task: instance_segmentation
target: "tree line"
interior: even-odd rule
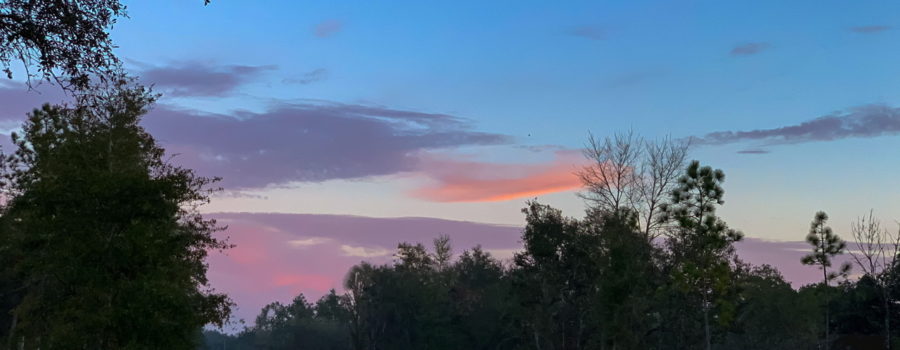
[[[834,257],[848,252],[846,243],[828,227],[826,213],[816,213],[807,236],[811,251],[799,263],[814,265],[822,271],[822,282],[794,289],[774,266],[746,264],[736,254],[733,244],[743,237],[715,214],[724,201],[724,172],[694,161],[686,162],[688,144],[671,138],[652,143],[628,133],[601,140],[591,138],[585,153],[594,162],[579,174],[585,184],[586,216],[579,219],[564,216],[561,211],[531,200],[523,210],[527,222],[521,237],[523,247],[510,262],[502,262],[477,246],[454,256],[449,237],[440,235],[429,248],[420,243],[399,243],[393,263],[382,265],[360,263],[347,272],[341,294],[333,290],[312,304],[301,294],[289,304],[273,302],[262,309],[252,325],[231,336],[210,329],[204,332],[204,349],[711,349],[846,349],[892,348],[900,335],[890,324],[896,324],[897,314],[891,307],[900,297],[897,287],[900,273],[895,264],[899,235],[885,229],[871,213],[854,222],[851,233],[857,244],[853,256],[861,275],[850,279],[850,265],[832,266]]]

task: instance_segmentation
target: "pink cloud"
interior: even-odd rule
[[[778,268],[786,280],[790,282],[795,289],[809,284],[821,283],[822,273],[814,266],[802,265],[800,261],[804,255],[809,254],[811,247],[807,242],[799,241],[784,242],[751,238],[747,238],[735,245],[737,252],[741,259],[748,263],[755,265],[767,264]],[[848,253],[836,257],[831,264],[836,268],[844,263],[852,263],[852,256]],[[853,246],[852,242],[848,242],[848,246]]]
[[[221,236],[228,236],[236,247],[223,253],[215,253],[210,256],[208,276],[214,288],[228,294],[237,303],[236,318],[252,321],[262,306],[273,301],[288,302],[299,293],[304,293],[309,300],[316,300],[332,288],[341,291],[343,279],[349,268],[363,260],[378,264],[389,263],[398,242],[419,242],[427,244],[440,234],[450,235],[456,254],[479,244],[500,258],[509,259],[514,252],[523,249],[520,241],[521,227],[497,225],[429,218],[377,218],[337,215],[250,213],[218,213],[209,215],[230,226]],[[816,268],[800,264],[800,258],[810,250],[806,242],[780,242],[747,238],[735,245],[740,258],[753,265],[770,264],[779,269],[795,288],[820,281],[821,274]],[[837,258],[836,265],[850,260],[849,254]]]
[[[480,243],[487,249],[502,250],[517,247],[520,231],[518,227],[493,225],[425,218],[400,218],[386,219],[333,215],[218,213],[210,215],[229,228],[217,234],[236,246],[221,253],[215,252],[210,255],[208,276],[214,288],[229,295],[237,304],[234,318],[252,321],[263,306],[273,301],[289,302],[300,292],[313,302],[333,288],[340,291],[345,273],[354,265],[364,260],[377,264],[390,262],[397,244],[404,241],[428,243],[440,234],[450,234],[458,252]]]
[[[277,287],[290,286],[302,291],[303,290],[312,290],[319,293],[324,293],[334,286],[334,276],[329,276],[306,274],[283,274],[275,276],[273,283]]]
[[[423,157],[420,166],[422,172],[435,182],[412,192],[415,197],[438,202],[479,202],[502,201],[578,189],[582,185],[575,172],[585,164],[585,159],[578,152],[568,150],[555,152],[553,161],[536,164],[503,164],[427,156]]]

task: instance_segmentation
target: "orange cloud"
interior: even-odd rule
[[[434,182],[412,192],[413,196],[431,201],[444,202],[481,202],[502,201],[578,189],[582,184],[575,173],[585,162],[580,153],[572,151],[560,151],[555,153],[555,158],[552,162],[537,164],[502,164],[425,156],[422,160],[421,169]]]

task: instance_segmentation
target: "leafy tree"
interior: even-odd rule
[[[833,332],[834,335],[872,335],[879,336],[883,348],[887,347],[883,339],[883,321],[885,316],[880,294],[881,291],[877,280],[868,275],[864,275],[855,282],[845,281],[830,288],[826,296],[830,297],[830,303]]]
[[[678,180],[679,186],[671,192],[671,204],[663,206],[663,220],[676,223],[677,227],[668,241],[668,245],[671,258],[671,274],[675,286],[696,296],[699,302],[698,309],[702,311],[705,348],[710,350],[712,341],[710,314],[716,310],[715,318],[721,323],[727,322],[730,312],[734,305],[724,297],[730,292],[732,274],[731,261],[735,259],[733,243],[742,239],[742,233],[729,228],[715,213],[716,206],[724,203],[723,199],[724,191],[720,184],[724,181],[724,172],[707,166],[701,167],[699,161],[694,161],[686,168],[686,174]]]
[[[219,228],[214,221],[203,218],[196,209],[207,201],[214,179],[198,177],[190,170],[167,164],[163,157],[164,151],[138,124],[155,98],[141,87],[120,87],[94,99],[92,103],[71,107],[46,105],[30,114],[22,137],[15,135],[16,153],[4,155],[2,163],[5,193],[9,201],[0,221],[2,251],[16,251],[20,253],[11,267],[23,293],[21,302],[12,310],[14,326],[8,337],[22,347],[116,349],[149,348],[189,349],[195,347],[196,331],[207,323],[221,324],[228,317],[231,303],[225,295],[214,293],[208,285],[205,258],[210,250],[224,249],[229,246],[211,235]]]
[[[452,268],[455,279],[450,291],[452,320],[451,324],[458,335],[458,348],[471,349],[498,349],[509,348],[516,343],[517,333],[515,327],[514,311],[515,301],[511,297],[510,282],[501,263],[479,247],[475,247],[462,253]]]
[[[434,255],[421,244],[399,243],[394,265],[374,266],[364,263],[353,268],[345,281],[347,291],[346,304],[349,308],[351,336],[355,349],[414,348],[443,349],[454,346],[456,334],[452,333],[450,291],[452,280],[452,269],[440,270],[438,261],[449,259],[449,240],[437,239]]]
[[[59,82],[66,88],[83,89],[89,86],[92,76],[101,77],[118,67],[119,61],[113,53],[114,46],[108,33],[119,17],[126,16],[125,6],[119,0],[91,0],[69,1],[47,0],[2,0],[0,4],[0,65],[8,78],[13,78],[12,63],[20,60],[25,70],[25,76],[30,84],[33,79]]]
[[[601,215],[590,215],[583,222],[589,232],[598,239],[598,245],[594,247],[590,261],[596,262],[599,276],[593,276],[592,284],[597,292],[590,305],[602,331],[601,347],[607,348],[625,348],[629,349],[650,347],[650,335],[656,320],[651,316],[654,303],[654,293],[660,279],[657,267],[654,263],[655,247],[645,239],[645,235],[638,226],[637,214],[629,209],[618,213],[609,213]]]
[[[812,247],[812,252],[802,258],[801,262],[805,265],[815,265],[823,272],[823,284],[826,288],[825,311],[825,337],[824,341],[826,350],[830,347],[830,316],[829,297],[827,291],[827,287],[829,282],[841,276],[845,276],[850,270],[850,265],[845,263],[836,271],[829,272],[828,269],[832,264],[832,258],[839,255],[843,254],[847,244],[826,225],[828,217],[825,212],[821,211],[816,213],[808,234],[805,239]]]
[[[580,240],[589,238],[581,234],[579,221],[563,216],[559,210],[531,201],[524,210],[527,223],[522,236],[524,251],[515,255],[514,262],[517,268],[513,276],[518,299],[526,313],[522,315],[525,336],[534,348],[577,349],[589,343],[588,337],[597,332],[591,332],[589,328],[593,323],[588,321],[588,309],[584,303],[589,300],[596,274],[592,272],[596,267],[586,256],[585,248],[594,245]]]
[[[809,348],[810,344],[815,344],[819,328],[816,321],[818,316],[818,304],[814,298],[804,298],[785,281],[779,271],[768,264],[756,267],[740,269],[737,274],[740,291],[740,301],[736,310],[735,322],[722,345],[727,349],[768,350],[784,349],[784,350]]]

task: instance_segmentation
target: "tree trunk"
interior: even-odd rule
[[[824,345],[825,350],[829,350],[830,348],[830,304],[830,294],[828,288],[829,287],[826,267],[823,264],[823,283],[825,287],[824,291],[825,293],[825,347]]]
[[[889,296],[886,290],[883,289],[883,300],[885,311],[884,321],[885,335],[885,349],[891,350],[891,340],[890,317],[890,307]]]
[[[707,350],[711,350],[711,338],[709,322],[708,315],[709,311],[709,307],[705,305],[704,306],[704,311],[703,315],[704,317],[705,339],[706,348]]]
[[[13,317],[10,328],[6,347],[7,349],[11,349],[13,348],[13,344],[15,337],[15,331],[17,326],[18,316],[16,312],[13,312]]]

